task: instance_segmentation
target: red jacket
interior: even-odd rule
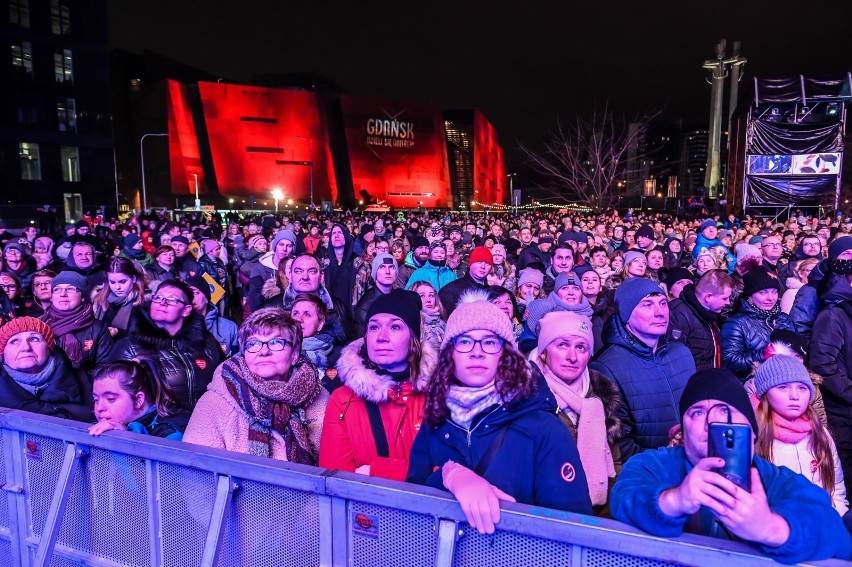
[[[396,382],[388,376],[378,374],[365,366],[359,352],[364,340],[360,339],[344,348],[337,367],[344,385],[333,391],[326,408],[320,445],[319,466],[353,472],[360,466],[370,465],[370,475],[395,480],[404,481],[407,476],[410,450],[421,425],[425,400],[425,389],[437,360],[437,352],[429,344],[424,344],[420,364],[420,372],[415,382]],[[378,404],[389,447],[389,457],[379,457],[365,404],[365,398]]]

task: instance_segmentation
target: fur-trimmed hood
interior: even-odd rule
[[[361,338],[346,346],[342,351],[338,361],[337,366],[342,382],[354,392],[357,396],[376,403],[380,403],[388,400],[388,391],[397,383],[389,376],[380,374],[366,366],[359,352],[364,342],[365,338]],[[437,365],[438,355],[437,349],[431,344],[424,342],[421,346],[422,353],[420,358],[419,373],[417,380],[413,385],[416,392],[425,392],[431,376]]]

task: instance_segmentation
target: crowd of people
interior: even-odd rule
[[[472,527],[489,534],[499,522],[501,499],[616,519],[663,537],[688,532],[748,542],[783,563],[852,555],[848,496],[852,475],[852,220],[795,215],[783,222],[735,216],[696,219],[609,211],[599,214],[548,210],[516,214],[414,212],[391,214],[324,213],[239,216],[193,215],[174,222],[152,214],[66,225],[62,234],[42,234],[31,226],[18,235],[0,233],[0,406],[91,423],[92,436],[117,429],[249,454],[436,487],[454,494]],[[754,442],[750,490],[718,473],[725,460],[708,454],[708,428],[720,415],[750,428]]]

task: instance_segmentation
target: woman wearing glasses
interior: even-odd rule
[[[2,273],[0,276],[0,291],[2,291],[0,302],[2,304],[4,321],[24,314],[26,307],[21,291],[21,286],[18,278],[9,273]]]
[[[318,448],[328,394],[320,384],[315,367],[301,355],[302,330],[299,323],[283,310],[275,308],[265,308],[254,312],[240,327],[238,338],[241,352],[217,368],[208,390],[200,399],[193,412],[183,438],[184,442],[298,463],[316,465]]]
[[[592,513],[586,480],[574,439],[555,414],[556,405],[552,396],[517,349],[510,321],[497,306],[483,300],[466,302],[465,296],[449,318],[437,369],[429,383],[423,424],[411,450],[408,481],[450,491],[458,499],[469,523],[481,533],[492,533],[500,515],[499,500],[515,501],[586,514]]]
[[[95,368],[109,361],[113,344],[113,339],[104,323],[96,319],[91,304],[88,299],[86,278],[80,274],[70,271],[62,271],[51,281],[51,304],[40,318],[51,327],[59,345],[68,357],[74,367],[88,373],[93,372]]]
[[[410,448],[421,425],[424,403],[424,393],[437,359],[436,349],[428,343],[420,343],[421,313],[421,298],[416,292],[402,290],[394,290],[375,299],[366,314],[366,335],[345,347],[337,363],[339,378],[343,384],[332,393],[325,416],[319,463],[321,467],[336,469],[396,480],[404,480],[408,469]]]

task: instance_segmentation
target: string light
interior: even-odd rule
[[[593,209],[585,206],[573,204],[563,204],[541,203],[533,205],[531,204],[514,206],[496,203],[488,204],[475,201],[471,201],[471,206],[479,206],[487,209],[491,209],[499,211],[522,210],[532,210],[545,208],[554,209],[568,209],[580,212],[592,212]]]

